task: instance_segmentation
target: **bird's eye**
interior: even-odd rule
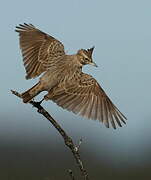
[[[87,61],[89,61],[89,59],[87,58],[84,59]]]

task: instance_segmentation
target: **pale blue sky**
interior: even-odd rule
[[[32,137],[36,136],[42,139],[46,138],[55,139],[56,131],[40,116],[29,105],[25,105],[18,99],[10,93],[10,88],[22,92],[32,86],[38,79],[25,81],[25,71],[23,65],[18,43],[18,35],[14,32],[15,26],[21,23],[31,23],[39,28],[55,37],[64,43],[67,53],[74,53],[80,48],[89,48],[95,45],[95,49],[93,57],[99,68],[88,66],[84,68],[84,71],[94,76],[102,86],[109,96],[118,107],[128,118],[127,125],[122,128],[118,128],[116,131],[112,129],[106,129],[104,125],[96,121],[89,121],[64,110],[57,106],[51,102],[44,103],[44,107],[53,115],[70,134],[77,139],[83,137],[85,146],[92,146],[91,151],[96,153],[97,158],[105,157],[109,163],[113,163],[115,167],[124,162],[129,158],[134,160],[129,162],[129,165],[150,163],[149,159],[151,148],[150,138],[151,140],[151,94],[151,80],[150,82],[151,72],[151,1],[143,0],[103,0],[66,0],[24,1],[10,1],[6,0],[1,2],[0,9],[1,28],[0,29],[0,42],[1,46],[0,59],[0,80],[1,84],[0,107],[0,137],[1,141],[16,142],[23,138],[32,143]],[[53,132],[53,137],[49,137],[49,131]]]

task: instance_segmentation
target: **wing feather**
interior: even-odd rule
[[[94,120],[97,120],[98,109],[100,108],[98,105],[98,98],[95,94],[95,100],[96,98],[95,102],[95,106],[93,112],[94,110]]]
[[[20,47],[22,52],[23,60],[27,76],[26,75],[26,79],[34,78],[38,76],[52,66],[52,64],[55,65],[61,57],[65,55],[64,47],[62,43],[53,37],[41,31],[31,24],[27,24],[25,23],[23,24],[18,24],[20,25],[16,27],[16,32],[20,33],[19,34]]]
[[[89,75],[82,73],[81,78],[78,80],[74,79],[70,81],[65,82],[54,89],[53,95],[51,98],[53,101],[63,108],[90,119],[98,120],[104,123],[106,127],[109,127],[111,123],[113,128],[116,128],[115,120],[117,122],[118,126],[122,127],[121,122],[125,123],[126,118],[117,108],[112,102],[94,78]]]
[[[107,98],[107,101],[106,101],[108,109],[109,117],[111,123],[113,128],[116,129],[116,126],[114,120],[114,113],[112,113],[112,110],[109,102]],[[113,112],[114,112],[114,111],[113,110]],[[119,124],[119,126],[120,126],[120,125]]]

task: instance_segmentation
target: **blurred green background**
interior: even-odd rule
[[[29,105],[24,104],[16,97],[10,93],[10,88],[22,92],[32,86],[38,79],[26,81],[24,68],[18,42],[18,35],[14,32],[15,26],[21,23],[31,23],[63,42],[66,50],[69,54],[74,53],[81,48],[89,48],[95,45],[95,49],[93,57],[98,67],[85,66],[84,72],[89,73],[95,77],[113,101],[118,107],[128,118],[127,124],[116,130],[108,129],[101,123],[84,119],[62,109],[51,102],[44,102],[43,105],[73,139],[76,144],[82,138],[83,140],[80,151],[82,158],[92,180],[98,180],[102,179],[107,180],[128,180],[140,179],[147,180],[151,178],[151,173],[150,169],[151,165],[151,115],[150,106],[151,98],[150,94],[151,90],[151,85],[150,81],[151,73],[151,13],[150,9],[151,5],[151,1],[143,0],[105,0],[86,0],[66,0],[62,1],[56,0],[34,1],[18,1],[20,0],[10,1],[6,0],[1,2],[0,9],[1,28],[0,29],[0,80],[1,84],[0,103],[0,179],[5,180],[57,180],[70,179],[66,169],[72,169],[78,180],[80,180],[79,171],[77,167],[70,151],[65,147],[62,139],[56,130],[40,115]],[[43,93],[37,99],[42,97]]]

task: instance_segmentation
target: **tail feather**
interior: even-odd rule
[[[40,85],[40,83],[38,83],[31,88],[23,93],[22,92],[22,96],[21,94],[24,103],[28,103],[29,102],[37,95],[42,91]]]

